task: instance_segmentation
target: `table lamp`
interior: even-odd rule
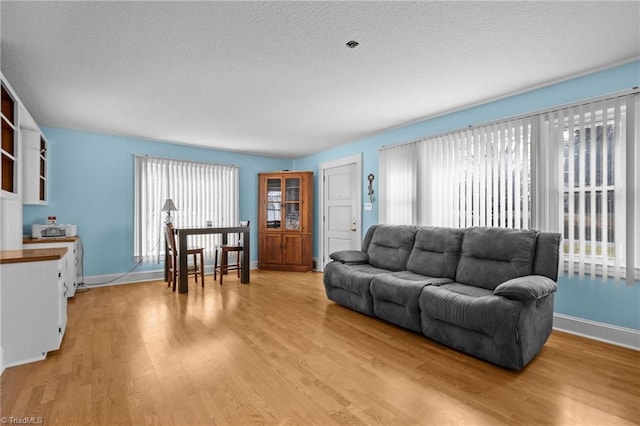
[[[172,222],[171,210],[172,211],[176,211],[178,210],[174,203],[172,199],[166,199],[166,200],[162,208],[162,211],[166,211],[167,215],[165,219],[165,223],[167,224]]]

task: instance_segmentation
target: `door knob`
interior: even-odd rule
[[[356,225],[356,221],[354,221],[353,220],[352,225],[350,229],[352,232],[356,232],[357,230]]]

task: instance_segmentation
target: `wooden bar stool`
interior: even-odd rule
[[[223,282],[223,276],[229,271],[237,270],[237,277],[240,278],[240,271],[242,267],[241,262],[241,254],[243,251],[243,239],[238,235],[236,243],[228,244],[223,244],[215,250],[214,263],[214,281],[217,281],[217,274],[220,273],[220,286]],[[228,263],[228,254],[235,252],[236,254],[236,260],[234,264],[230,265]],[[240,226],[248,227],[251,221],[241,221]],[[221,251],[221,263],[218,267],[218,252]]]
[[[168,271],[168,288],[173,282],[173,291],[175,291],[178,274],[178,265],[179,267],[178,252],[175,237],[174,225],[170,222],[166,224],[165,234],[168,248],[167,261],[169,266]],[[187,248],[187,261],[190,255],[192,255],[193,261],[193,265],[187,267],[187,275],[195,275],[195,281],[198,282],[198,274],[201,278],[201,286],[204,287],[204,247]],[[200,259],[198,268],[198,255]]]

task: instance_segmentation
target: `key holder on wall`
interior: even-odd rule
[[[373,203],[374,201],[374,192],[373,185],[372,185],[375,178],[374,174],[372,173],[370,173],[367,178],[369,182],[368,188],[368,192],[370,203]]]

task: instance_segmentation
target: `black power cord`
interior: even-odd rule
[[[130,274],[131,273],[142,264],[151,256],[148,254],[142,257],[141,257],[139,261],[132,267],[127,271],[116,277],[110,280],[103,282],[99,282],[91,285],[104,285],[112,283]],[[76,292],[82,288],[82,292],[89,291],[90,289],[84,282],[84,272],[82,266],[82,282],[77,286]],[[161,243],[159,240],[157,244],[153,249],[151,253],[159,249]]]

